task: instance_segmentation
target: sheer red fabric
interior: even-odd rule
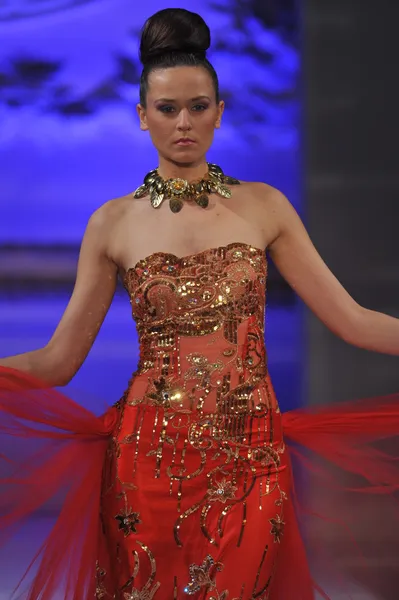
[[[38,546],[30,564],[26,565],[27,571],[34,569],[35,575],[24,596],[29,599],[55,599],[61,592],[61,598],[77,600],[94,597],[95,561],[99,539],[99,504],[102,468],[109,437],[113,429],[113,410],[98,418],[64,395],[53,389],[48,389],[40,382],[18,371],[0,368],[0,433],[1,437],[0,504],[0,527],[3,564],[7,555],[7,543],[19,527],[24,527],[27,518],[61,507],[51,530],[44,541]]]
[[[399,393],[390,396],[337,404],[322,408],[296,410],[282,415],[284,439],[288,445],[294,484],[288,511],[285,515],[286,526],[270,598],[274,600],[310,600],[317,593],[323,598],[350,597],[353,589],[362,589],[365,597],[396,598],[398,581],[399,465]],[[10,549],[20,529],[26,527],[27,520],[47,512],[55,515],[50,530],[37,539],[36,548],[29,562],[18,567],[26,573],[15,594],[28,600],[83,600],[95,597],[96,563],[102,541],[99,515],[102,479],[108,444],[117,420],[117,408],[111,407],[99,418],[65,395],[18,371],[0,368],[0,557],[3,564],[20,563],[19,552],[11,556]],[[245,559],[240,566],[245,569]]]

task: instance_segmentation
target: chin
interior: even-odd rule
[[[199,155],[198,146],[194,145],[188,146],[178,146],[174,149],[174,153],[176,156],[187,155],[193,156],[194,155]]]
[[[188,149],[181,150],[177,152],[174,152],[171,158],[175,162],[179,164],[190,164],[199,162],[203,157],[203,155],[199,153],[193,149],[186,148]]]

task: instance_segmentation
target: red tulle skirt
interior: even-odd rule
[[[185,597],[233,600],[246,597],[276,600],[310,600],[314,598],[381,598],[389,600],[397,598],[399,586],[399,394],[339,404],[322,408],[296,410],[277,416],[273,425],[280,428],[287,451],[269,478],[271,503],[251,506],[263,493],[248,495],[250,484],[254,490],[262,478],[252,465],[245,484],[226,487],[221,476],[208,494],[222,494],[222,502],[209,503],[207,510],[201,504],[201,495],[193,478],[179,484],[178,467],[170,478],[182,503],[177,512],[169,510],[170,495],[153,470],[167,463],[170,473],[184,454],[185,470],[198,471],[197,457],[183,444],[187,436],[187,422],[179,421],[181,448],[170,444],[162,455],[151,450],[156,428],[165,423],[164,414],[153,407],[132,406],[126,423],[140,423],[140,455],[137,444],[130,445],[120,473],[115,471],[112,450],[116,437],[128,435],[120,429],[120,406],[114,404],[99,418],[68,397],[15,370],[0,368],[0,560],[11,582],[11,569],[16,571],[15,596],[29,600],[85,600],[95,598],[129,600],[162,600]],[[132,546],[130,559],[119,552],[118,535],[126,528],[133,530],[156,513],[159,518],[143,534],[144,540],[151,539],[152,550],[142,542],[140,555],[148,558],[146,582],[142,581],[141,593],[120,593],[120,577],[126,566],[126,576],[134,578],[138,554]],[[107,495],[112,483],[129,479],[137,460],[141,485],[132,477],[132,492],[144,513],[134,521],[134,507],[125,507],[129,515],[114,504],[118,494]],[[272,583],[244,592],[237,588],[243,573],[253,573],[255,580],[260,567],[252,559],[258,551],[264,564],[271,558]],[[220,548],[221,556],[228,556],[224,570],[207,556],[189,566],[190,548],[199,548],[203,538]],[[151,578],[156,558],[163,553],[167,559],[158,568],[158,577],[172,582],[165,595],[157,594],[157,580]],[[225,509],[232,492],[247,499],[234,519]],[[208,482],[213,473],[235,468],[216,454],[214,465],[203,475]],[[229,536],[241,536],[244,527],[247,533],[241,553],[229,552]],[[189,518],[196,519],[203,534],[200,540],[191,528]],[[180,564],[190,570],[191,580],[180,576]],[[280,490],[284,492],[284,515],[279,513]],[[264,511],[255,522],[248,517],[255,511]],[[26,551],[26,538],[32,530],[29,545],[31,552]],[[173,540],[162,532],[174,530]],[[177,555],[180,539],[185,550]],[[218,587],[206,585],[210,580],[218,582]],[[223,530],[225,519],[233,526]],[[278,534],[284,521],[284,535]],[[173,523],[168,521],[173,512]]]

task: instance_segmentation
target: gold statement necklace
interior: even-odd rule
[[[144,179],[144,183],[134,193],[134,198],[142,198],[149,195],[151,204],[153,208],[159,208],[165,199],[169,199],[169,205],[172,212],[177,213],[182,209],[184,200],[194,200],[201,208],[207,208],[209,201],[209,194],[215,193],[225,198],[231,198],[232,194],[231,190],[226,186],[233,185],[239,185],[241,181],[225,175],[220,167],[211,163],[207,163],[208,167],[208,172],[202,179],[192,182],[179,178],[165,180],[159,174],[157,169],[150,171]]]

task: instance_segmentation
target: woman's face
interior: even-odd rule
[[[220,127],[224,106],[222,101],[217,104],[212,78],[205,68],[199,67],[184,66],[152,71],[149,76],[147,100],[146,109],[139,104],[137,108],[140,119],[141,130],[149,130],[153,142],[160,155],[164,158],[177,164],[193,164],[201,162],[212,143],[215,129]]]

